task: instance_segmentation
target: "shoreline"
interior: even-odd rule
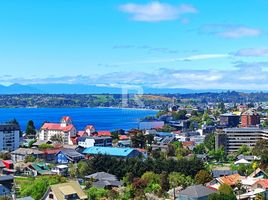
[[[113,109],[130,110],[139,110],[156,111],[156,112],[161,110],[157,109],[141,108],[129,108],[125,107],[127,108],[117,107],[0,107],[0,109],[83,109],[81,108],[86,109],[92,109],[96,108],[101,109]]]

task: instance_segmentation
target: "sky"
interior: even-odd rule
[[[42,1],[30,0],[1,0],[0,5],[0,84],[6,85],[10,84],[59,83],[100,85],[111,86],[142,86],[158,88],[222,89],[245,89],[268,90],[268,49],[267,20],[268,0],[170,0],[155,1],[143,0],[51,0]]]

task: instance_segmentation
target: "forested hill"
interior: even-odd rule
[[[235,103],[256,102],[268,102],[268,93],[251,93],[229,92],[222,93],[205,93],[183,94],[169,94],[147,95],[130,95],[123,101],[127,101],[127,105],[122,104],[122,94],[20,94],[4,95],[0,95],[0,107],[120,107],[125,106],[131,108],[142,108],[161,109],[166,107],[174,103],[184,102],[184,101],[196,103],[201,102],[201,103],[214,102],[231,102]]]

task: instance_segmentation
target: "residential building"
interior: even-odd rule
[[[0,127],[0,151],[13,151],[19,148],[20,142],[19,136],[20,132],[20,128],[18,125],[12,124],[1,124]]]
[[[63,143],[66,144],[72,145],[73,143],[71,138],[76,137],[76,133],[77,133],[76,129],[72,123],[72,121],[70,117],[66,116],[64,118],[63,116],[60,123],[44,123],[40,130],[39,136],[39,140],[47,140],[45,141],[51,140],[52,136],[59,135],[59,137],[62,137]]]
[[[194,186],[190,186],[180,192],[178,198],[175,199],[178,200],[208,200],[208,196],[211,194],[217,193],[216,192],[216,191],[202,185],[192,185]]]
[[[248,127],[255,126],[260,124],[260,117],[258,113],[257,114],[256,110],[250,109],[248,110],[243,113],[242,112],[241,121],[241,126],[244,127]]]
[[[94,126],[92,125],[87,125],[85,128],[85,132],[88,133],[86,134],[90,136],[92,133],[96,132],[96,130]]]
[[[54,174],[58,174],[59,175],[66,176],[68,173],[68,168],[70,168],[66,165],[58,165],[56,166],[50,171]]]
[[[131,148],[124,148],[106,147],[97,147],[93,146],[95,147],[90,147],[85,149],[82,153],[88,156],[101,155],[107,155],[115,157],[126,158],[128,158],[142,156],[144,155],[139,151],[135,149]]]
[[[94,146],[101,146],[105,147],[108,146],[112,146],[112,138],[110,137],[79,137],[78,140],[78,146],[80,146],[84,148],[86,148]]]
[[[116,176],[105,172],[98,172],[84,177],[87,179],[94,179],[93,186],[97,188],[101,188],[110,189],[114,187],[119,187],[123,185],[123,182],[119,181]]]
[[[84,200],[88,199],[86,195],[77,181],[70,181],[66,183],[57,184],[55,185],[51,185],[47,192],[45,194],[42,200],[64,200],[71,199],[80,200]]]
[[[11,157],[12,161],[16,163],[19,162],[24,162],[25,158],[28,156],[32,156],[36,158],[43,158],[43,152],[36,149],[24,148],[20,148],[16,150],[11,152]]]
[[[0,176],[0,196],[11,196],[12,189],[14,180],[14,177],[11,175],[7,175],[3,176]]]
[[[215,142],[216,144],[216,149],[223,147],[224,148],[226,152],[230,153],[231,152],[236,152],[242,145],[246,145],[250,147],[254,147],[255,146],[257,141],[261,139],[263,139],[268,140],[268,129],[263,129],[251,127],[247,127],[249,128],[229,128],[225,129],[224,128],[222,132],[216,134]]]
[[[226,113],[221,115],[220,116],[220,125],[226,127],[237,127],[239,125],[240,121],[240,116],[238,115],[236,115],[232,113]]]
[[[81,154],[74,149],[61,149],[56,155],[56,162],[59,163],[63,164],[70,163],[76,163],[83,159],[84,159],[84,155]]]

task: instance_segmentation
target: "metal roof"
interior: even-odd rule
[[[202,185],[192,185],[194,186],[190,186],[180,192],[179,195],[181,195],[194,198],[198,198],[207,196],[211,194],[215,193],[217,192],[209,188]]]
[[[135,151],[135,149],[131,148],[123,148],[107,147],[100,147],[94,146],[92,147],[87,148],[82,152],[85,154],[92,154],[94,155],[98,154],[107,155],[123,157],[127,157],[132,151]]]

